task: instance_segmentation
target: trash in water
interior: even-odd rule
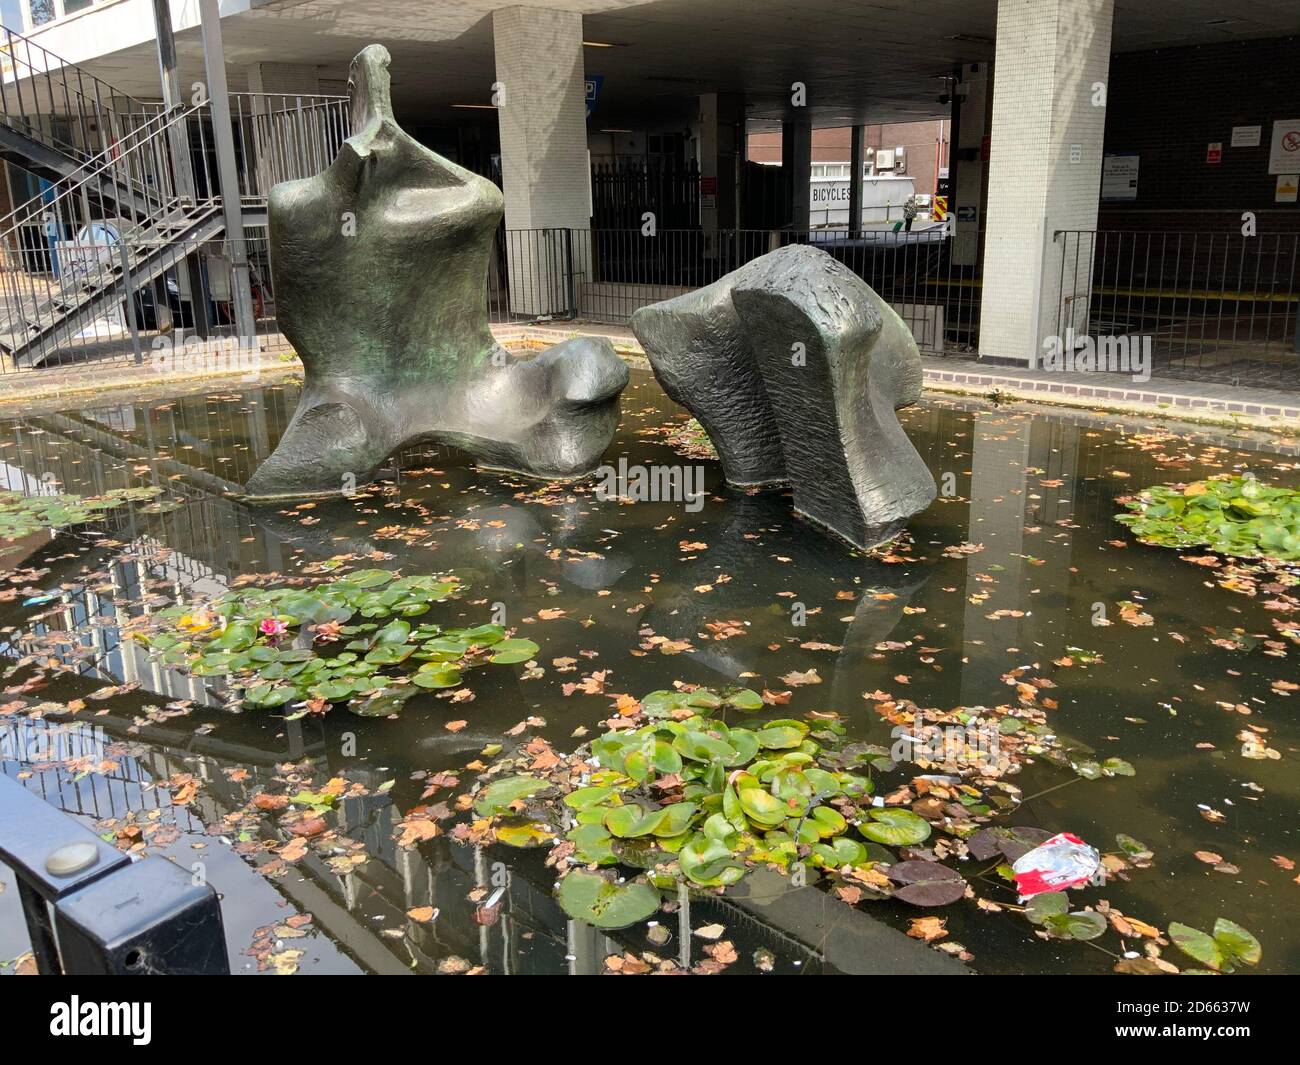
[[[1059,833],[1022,856],[1011,865],[1021,900],[1040,894],[1064,890],[1091,881],[1100,869],[1100,853],[1071,833]]]

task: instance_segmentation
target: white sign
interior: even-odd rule
[[[1071,164],[1076,164],[1081,162],[1082,156],[1082,144],[1071,144],[1069,147],[1069,160]]]
[[[1258,125],[1251,126],[1233,126],[1231,134],[1231,147],[1255,147],[1260,145],[1261,139],[1262,127]]]
[[[1273,128],[1268,173],[1273,174],[1292,174],[1300,172],[1300,118],[1288,120],[1278,120],[1274,122]]]
[[[1138,191],[1138,180],[1140,156],[1135,154],[1129,155],[1108,155],[1104,156],[1101,190],[1101,200],[1111,202],[1136,200]]]
[[[1300,175],[1278,175],[1275,193],[1275,202],[1282,203],[1296,203],[1300,194]]]

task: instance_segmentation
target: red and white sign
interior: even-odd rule
[[[1269,163],[1269,174],[1291,174],[1300,173],[1300,119],[1274,121]]]
[[[1206,160],[1206,164],[1219,164],[1222,160],[1222,142],[1212,142],[1207,145]]]

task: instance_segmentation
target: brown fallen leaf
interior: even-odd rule
[[[907,935],[911,937],[920,939],[927,943],[946,937],[948,933],[946,929],[946,918],[928,916],[911,919]]]

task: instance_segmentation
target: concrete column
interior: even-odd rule
[[[865,164],[865,126],[854,125],[851,132],[850,161],[850,188],[848,228],[850,235],[859,235],[862,230],[862,217]]]
[[[256,344],[256,324],[251,293],[246,236],[243,228],[241,196],[234,150],[218,0],[200,0],[201,31],[213,129],[213,139],[223,211],[225,237],[230,249],[231,275],[231,298],[237,333],[241,344]]]
[[[979,349],[981,356],[1028,362],[1042,353],[1043,339],[1058,332],[1058,315],[1064,305],[1085,317],[1084,323],[1059,319],[1061,333],[1069,325],[1086,332],[1086,299],[1064,301],[1060,288],[1060,250],[1052,241],[1055,230],[1095,229],[1102,168],[1105,107],[1095,101],[1108,76],[1114,0],[999,0],[990,166]]]
[[[954,87],[954,151],[950,169],[952,193],[949,207],[952,233],[952,260],[955,265],[974,267],[980,262],[980,234],[982,229],[987,170],[985,153],[989,143],[990,68],[988,63],[964,64]]]
[[[806,118],[793,121],[784,121],[782,127],[782,170],[787,177],[787,188],[790,200],[786,214],[791,228],[796,232],[806,232],[810,225],[810,191],[812,152],[812,122]]]
[[[744,147],[744,101],[741,95],[710,93],[699,97],[700,207],[700,224],[706,236],[706,254],[715,254],[716,244],[713,239],[719,231],[739,229],[740,204],[739,189]]]
[[[492,87],[499,122],[511,312],[526,315],[560,314],[571,309],[572,296],[590,276],[590,167],[588,153],[581,15],[576,12],[511,6],[492,13],[497,84]]]

